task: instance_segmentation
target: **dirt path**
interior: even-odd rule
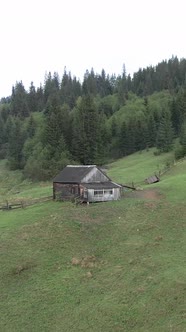
[[[125,192],[124,197],[131,198],[143,199],[154,200],[158,200],[162,199],[163,195],[164,194],[158,193],[160,192],[156,189],[147,189],[143,190],[139,190],[128,193],[126,193]]]

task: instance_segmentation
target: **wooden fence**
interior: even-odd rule
[[[176,166],[186,161],[186,157],[185,157],[176,161],[176,160],[173,161],[166,165],[162,168],[153,172],[155,173],[152,172],[152,174],[157,176],[160,178],[161,181],[161,177]],[[124,190],[127,189],[137,190],[137,189],[142,187],[144,185],[145,181],[145,178],[144,180],[136,182],[132,182],[132,184],[121,184]]]
[[[38,198],[27,200],[15,201],[16,202],[6,200],[6,202],[5,203],[1,203],[0,208],[0,210],[10,211],[11,210],[21,208],[25,208],[32,205],[37,204],[44,202],[51,201],[53,198],[53,196],[49,196],[45,197]]]

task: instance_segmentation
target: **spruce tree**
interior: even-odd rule
[[[170,115],[171,114],[167,111],[165,111],[163,115],[160,123],[159,128],[157,135],[156,146],[161,152],[167,152],[171,150],[172,149],[173,139],[173,130]]]
[[[181,108],[178,101],[174,100],[176,99],[174,98],[171,103],[170,105],[171,117],[172,124],[174,131],[174,132],[177,137],[180,133],[181,128],[183,119]]]
[[[37,98],[35,86],[34,87],[33,83],[32,81],[29,89],[29,92],[27,98],[27,102],[30,114],[32,112],[36,112],[38,110],[37,103]]]
[[[0,114],[0,159],[4,159],[6,156],[6,143],[5,145],[6,141],[5,126],[5,124],[2,118],[1,113]]]
[[[146,130],[145,125],[143,121],[138,119],[135,124],[135,149],[136,151],[140,151],[144,149],[146,146],[146,144],[145,139],[146,141],[145,133],[146,135],[145,128]]]
[[[84,76],[83,85],[82,83],[82,88],[83,94],[87,96],[89,95],[96,96],[97,92],[97,78],[94,72],[94,70],[92,67],[90,74],[88,70],[86,72]]]
[[[181,147],[182,145],[182,151],[184,157],[186,154],[186,122],[184,122],[181,129],[180,141]]]
[[[85,158],[84,163],[86,164],[90,164],[94,163],[96,158],[97,142],[99,133],[97,129],[98,127],[98,115],[97,110],[92,97],[90,95],[82,98],[82,102],[80,108],[80,112],[82,117],[84,129],[86,140],[84,143],[86,152],[84,158]]]
[[[127,126],[125,121],[124,121],[121,126],[119,138],[119,142],[120,154],[122,156],[126,156],[128,153],[128,146],[129,144],[128,139]]]
[[[74,118],[73,127],[73,141],[72,139],[73,150],[75,157],[79,159],[81,163],[86,164],[91,164],[96,162],[97,146],[99,139],[100,132],[98,130],[98,113],[94,102],[92,97],[89,95],[87,96],[83,96],[79,101]]]
[[[77,162],[84,163],[85,146],[86,138],[82,120],[80,116],[79,109],[75,109],[75,114],[73,114],[72,129],[72,138],[71,151],[74,158]]]
[[[29,111],[27,99],[27,94],[26,92],[23,84],[22,81],[20,82],[16,82],[16,83],[15,87],[12,88],[11,105],[11,114],[14,116],[18,116],[22,118],[29,116]]]
[[[147,123],[149,143],[149,145],[147,146],[151,147],[155,146],[156,142],[156,138],[157,134],[156,125],[153,114],[152,112],[148,118]]]
[[[48,115],[46,121],[46,125],[44,133],[44,144],[45,146],[49,145],[51,148],[51,157],[55,154],[55,150],[56,150],[59,143],[61,137],[61,133],[60,124],[58,120],[58,114],[57,114],[54,112],[52,112],[52,113]]]
[[[27,128],[27,134],[29,138],[32,138],[34,135],[36,131],[36,121],[35,121],[33,116],[32,113],[28,121]]]
[[[5,125],[1,115],[0,113],[0,147],[4,142],[5,144]]]
[[[135,124],[134,119],[130,119],[127,125],[127,139],[128,137],[127,142],[127,154],[131,154],[135,152],[136,151],[135,146]]]
[[[17,169],[22,169],[24,165],[23,154],[23,147],[25,142],[26,136],[24,131],[22,127],[22,123],[19,119],[15,119],[12,123],[12,126],[11,131],[9,135],[8,142],[8,155],[9,167],[14,170]]]
[[[36,93],[37,106],[37,110],[38,112],[42,112],[44,108],[45,103],[44,100],[44,94],[43,87],[40,85],[39,89],[38,87]]]

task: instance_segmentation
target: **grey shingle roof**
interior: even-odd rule
[[[70,183],[78,183],[95,167],[96,167],[95,165],[77,166],[79,165],[74,166],[68,165],[53,179],[53,182]]]

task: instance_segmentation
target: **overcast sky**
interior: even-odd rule
[[[127,72],[132,74],[140,68],[150,65],[155,65],[164,59],[169,59],[172,55],[176,55],[180,58],[186,57],[186,45],[185,41],[186,23],[185,15],[186,11],[186,0],[113,0],[44,0],[0,0],[0,40],[1,44],[0,57],[0,97],[11,95],[12,85],[21,80],[27,90],[32,80],[36,87],[43,83],[45,72],[57,71],[61,77],[65,68],[77,77],[82,78],[86,69],[90,70],[92,66],[95,72],[100,73],[103,67],[107,73],[121,73],[123,64],[125,62]]]

